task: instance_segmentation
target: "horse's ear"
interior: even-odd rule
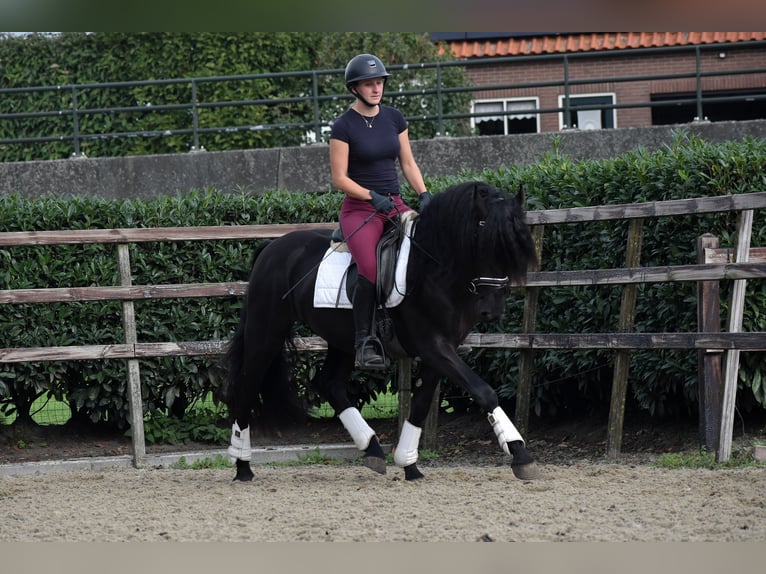
[[[519,185],[519,190],[516,196],[516,201],[518,202],[519,206],[524,207],[525,199],[525,186],[522,184]]]
[[[478,182],[474,181],[475,182],[471,182],[471,196],[472,202],[475,202],[477,198],[478,189],[479,187]]]

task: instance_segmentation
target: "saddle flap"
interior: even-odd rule
[[[404,235],[402,225],[391,225],[385,230],[378,243],[376,251],[377,267],[377,286],[376,293],[378,301],[384,301],[393,288],[395,277],[395,270]]]

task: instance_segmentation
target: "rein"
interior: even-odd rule
[[[346,243],[347,239],[351,237],[355,234],[365,225],[371,220],[375,213],[373,212],[355,229],[346,237],[344,237],[343,241],[339,243],[318,262],[305,274],[296,281],[282,296],[282,300],[286,299],[303,281],[319,268],[320,264],[339,248],[342,243]]]
[[[473,295],[477,295],[479,287],[490,287],[496,289],[502,289],[507,287],[509,283],[509,277],[490,277],[480,276],[472,279],[467,288],[468,292]],[[282,296],[283,301],[295,289],[313,272],[318,268],[322,261],[338,248],[337,245],[331,252],[327,254],[303,276],[296,281]],[[410,243],[418,249],[438,265],[443,265],[440,261],[434,257],[431,253],[416,242],[414,236],[414,226],[410,238]],[[344,243],[352,236],[371,220],[375,213],[373,213],[363,221],[348,237],[344,237],[342,243]],[[403,225],[399,216],[393,218],[387,217],[388,221],[394,225],[399,226]],[[479,228],[485,226],[485,221],[481,220],[478,224]]]

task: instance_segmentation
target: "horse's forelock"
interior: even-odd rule
[[[488,265],[497,265],[502,273],[506,274],[515,280],[521,279],[525,275],[528,265],[535,260],[534,243],[524,217],[523,209],[519,202],[519,196],[514,196],[502,190],[495,190],[488,199],[489,203],[488,215],[483,227],[481,238],[482,244],[479,249],[478,257],[484,257]]]
[[[534,256],[534,245],[524,220],[523,211],[516,196],[481,181],[468,181],[450,187],[444,191],[435,195],[431,203],[421,216],[419,226],[435,253],[449,254],[441,257],[442,265],[452,265],[456,272],[483,274],[490,272],[518,279],[525,273],[528,264]]]
[[[421,257],[425,266],[430,266],[435,260],[438,261],[436,272],[442,272],[459,282],[463,273],[470,273],[469,267],[474,256],[476,222],[474,220],[473,205],[476,182],[464,182],[449,187],[443,191],[436,193],[427,208],[421,212],[416,231],[416,238],[421,248],[415,250],[416,256]],[[422,268],[418,271],[426,272]],[[459,273],[461,277],[454,276]]]

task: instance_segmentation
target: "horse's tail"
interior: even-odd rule
[[[244,328],[246,313],[246,306],[243,305],[240,314],[240,319],[234,335],[225,346],[224,364],[226,369],[226,375],[223,382],[223,386],[221,394],[224,402],[228,407],[230,412],[234,412],[234,406],[240,381],[239,373],[241,373],[244,354]]]
[[[257,392],[251,394],[243,392],[242,386],[249,383],[242,378],[244,362],[247,353],[245,335],[245,328],[247,320],[247,302],[241,308],[239,321],[235,333],[226,346],[224,362],[226,367],[226,374],[222,391],[223,402],[227,405],[230,415],[239,412],[239,402],[243,396],[250,396],[252,400],[252,411],[261,426],[272,427],[282,422],[294,422],[305,419],[306,407],[299,397],[297,389],[291,380],[289,365],[284,352],[276,354]],[[254,252],[251,268],[255,265],[257,258],[270,241],[260,243]]]
[[[274,430],[283,425],[302,424],[306,422],[309,409],[307,401],[300,394],[293,375],[296,351],[291,336],[284,341],[292,354],[292,360],[288,360],[288,350],[283,350],[275,356],[260,388],[260,394],[253,409],[259,426],[265,430]]]
[[[243,362],[245,355],[245,329],[247,313],[247,304],[245,300],[240,311],[239,321],[234,335],[225,346],[224,363],[226,370],[226,374],[221,391],[221,397],[231,413],[233,413],[239,392]],[[255,248],[250,267],[251,271],[258,257],[269,242],[264,240]]]

